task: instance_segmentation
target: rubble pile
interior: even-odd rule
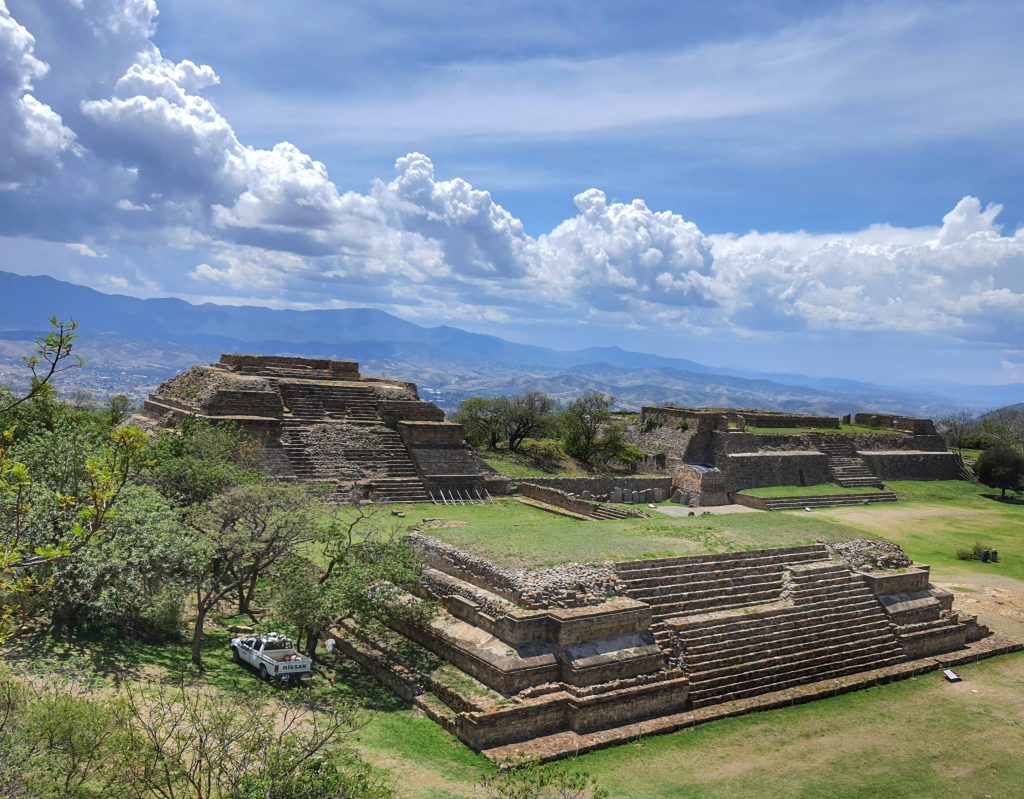
[[[908,567],[912,564],[911,560],[899,546],[889,541],[856,539],[850,541],[826,544],[831,556],[840,559],[853,570],[875,569],[892,570]]]

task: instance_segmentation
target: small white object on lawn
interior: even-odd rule
[[[951,669],[947,669],[943,671],[944,678],[950,682],[958,682],[963,680],[958,673]]]

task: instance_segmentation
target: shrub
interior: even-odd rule
[[[520,446],[520,453],[529,463],[544,471],[553,473],[560,471],[565,454],[557,442],[553,441],[544,441],[528,440]]]
[[[956,557],[961,560],[981,560],[983,552],[987,549],[989,553],[989,562],[998,562],[998,551],[984,546],[976,542],[971,549],[958,548],[956,552]]]

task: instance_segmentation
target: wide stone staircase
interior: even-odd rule
[[[364,386],[296,381],[280,381],[278,384],[287,415],[310,421],[328,419],[355,421],[376,421],[379,417],[379,404],[372,388]]]
[[[857,487],[866,486],[884,488],[882,481],[878,478],[863,459],[859,457],[851,441],[844,436],[821,434],[810,434],[809,437],[816,449],[827,456],[829,468],[834,482],[843,487]]]
[[[381,423],[379,402],[372,387],[283,380],[278,383],[285,409],[282,421],[281,446],[289,461],[295,478],[308,481],[338,480],[344,484],[340,494],[349,494],[352,481],[363,481],[371,499],[382,502],[429,502],[430,498],[407,448],[398,434]],[[366,432],[373,445],[357,441],[356,445],[333,448],[327,453],[313,445],[313,430],[324,425],[351,425]]]
[[[781,600],[787,568],[790,564],[828,559],[828,552],[821,544],[801,547],[689,557],[664,558],[655,560],[616,563],[616,571],[624,587],[624,593],[631,598],[648,603],[652,608],[652,633],[665,650],[671,649],[671,635],[665,623],[670,618],[736,609]]]
[[[830,560],[823,544],[787,549],[617,564],[617,569],[628,596],[651,604],[655,623],[651,629],[664,651],[687,671],[691,687],[690,698],[694,708],[895,664],[906,659],[894,627],[870,589],[846,567]]]

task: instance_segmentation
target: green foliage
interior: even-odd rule
[[[394,793],[377,772],[342,745],[356,728],[358,720],[353,710],[341,702],[315,711],[281,699],[272,707],[255,698],[233,697],[183,685],[150,687],[143,691],[128,683],[118,699],[102,693],[91,694],[65,681],[22,682],[0,672],[0,795],[8,799],[322,799],[390,799]]]
[[[484,446],[493,451],[503,442],[507,443],[508,452],[518,452],[525,439],[545,436],[555,424],[555,401],[544,393],[536,390],[520,395],[493,398],[475,397],[463,400],[452,419],[464,426],[467,441],[475,446]]]
[[[643,460],[645,456],[642,450],[626,441],[624,435],[628,424],[623,420],[613,420],[611,409],[613,397],[596,392],[590,392],[569,404],[559,416],[559,427],[565,452],[585,465],[610,468],[618,465],[629,467]]]
[[[422,556],[384,526],[374,510],[368,511],[362,506],[336,509],[322,517],[311,551],[316,553],[315,562],[303,557],[284,558],[274,570],[271,580],[272,603],[276,612],[295,632],[297,642],[304,638],[307,651],[313,653],[319,636],[338,618],[354,618],[363,623],[383,623],[386,619],[403,618],[408,621],[423,621],[433,613],[433,607],[425,602],[406,602],[406,592],[418,582],[423,566]]]
[[[542,766],[513,764],[501,767],[486,777],[480,784],[489,799],[605,799],[610,795],[598,786],[595,779],[589,774],[579,769],[569,769],[561,765]]]
[[[983,552],[987,550],[989,553],[989,562],[998,563],[998,551],[987,546],[983,546],[977,542],[970,548],[958,548],[956,551],[956,557],[960,560],[982,560]]]
[[[567,454],[585,464],[591,464],[600,450],[599,437],[601,429],[609,421],[612,398],[599,392],[590,392],[570,403],[559,416],[559,428],[561,432],[563,446]]]
[[[48,612],[56,628],[108,627],[123,635],[150,640],[164,640],[178,637],[182,628],[184,591],[182,580],[187,564],[181,542],[178,518],[174,508],[151,487],[134,485],[126,488],[119,503],[117,516],[108,525],[107,534],[74,556],[51,566],[51,589],[40,596],[40,609]]]
[[[301,486],[279,483],[262,483],[235,487],[202,504],[192,507],[186,517],[187,534],[182,541],[182,550],[188,552],[188,578],[194,598],[196,614],[193,636],[193,662],[201,667],[201,646],[205,620],[208,613],[229,596],[238,596],[238,613],[248,613],[259,579],[282,559],[297,554],[299,546],[310,539],[315,511],[311,497]]]
[[[235,424],[213,424],[204,420],[189,418],[176,430],[160,432],[150,446],[148,457],[154,462],[148,477],[161,493],[170,500],[178,504],[189,506],[206,501],[233,486],[253,483],[262,479],[257,467],[258,444]]]
[[[1001,494],[1004,498],[1007,490],[1020,491],[1024,488],[1024,454],[1012,448],[1004,446],[995,446],[982,453],[975,466],[975,472],[981,482],[989,487],[1001,489]]]
[[[471,397],[463,401],[453,416],[453,420],[463,426],[467,442],[475,446],[485,446],[491,450],[496,450],[504,431],[504,402],[502,398]]]

